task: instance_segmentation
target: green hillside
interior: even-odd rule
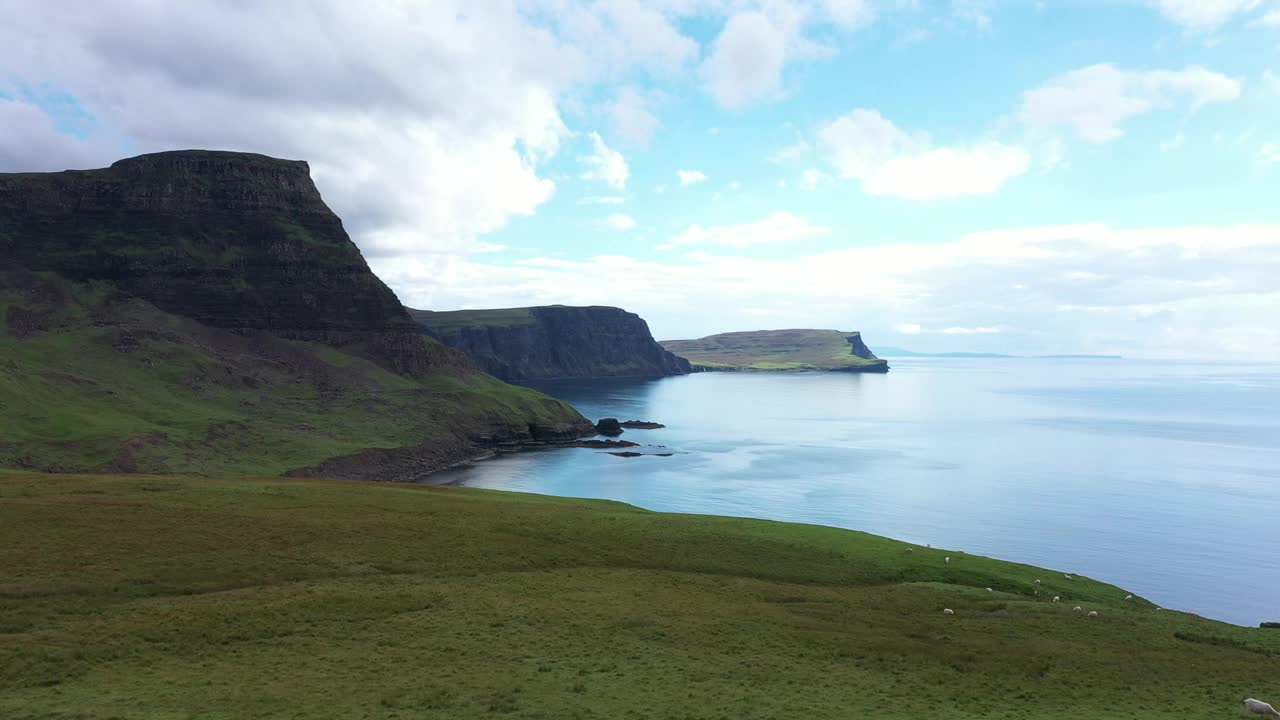
[[[809,329],[789,329],[725,333],[694,340],[661,341],[665,348],[691,362],[696,370],[750,370],[757,371],[824,370],[854,372],[884,372],[888,370],[887,362],[875,356],[862,342],[860,333]]]
[[[1156,720],[1239,716],[1242,696],[1280,697],[1280,632],[1234,627],[1124,599],[1125,590],[1087,578],[830,528],[718,517],[652,513],[615,503],[450,488],[282,479],[49,476],[0,472],[0,716],[9,720],[44,718],[888,718],[1068,718]],[[1071,611],[1075,605],[1101,613],[1095,620]]]
[[[389,288],[374,274],[311,180],[307,163],[249,154],[198,150],[157,153],[130,158],[98,170],[0,175],[0,467],[61,471],[175,472],[220,475],[296,473],[380,479],[410,479],[476,454],[487,440],[527,442],[577,438],[591,425],[564,402],[487,377],[461,354],[424,335]]]
[[[567,427],[581,420],[572,408],[534,391],[509,385],[465,367],[414,377],[394,373],[366,357],[360,344],[339,348],[311,341],[288,340],[266,332],[236,333],[163,312],[143,301],[121,297],[109,286],[72,283],[52,274],[0,273],[0,316],[39,317],[39,332],[0,325],[0,467],[62,471],[193,472],[208,475],[277,474],[378,448],[405,448],[421,471],[474,455],[469,438],[505,429],[518,436],[531,427]],[[392,477],[413,468],[380,467],[378,457],[368,457],[363,472],[372,477]]]

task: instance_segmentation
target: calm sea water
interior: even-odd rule
[[[676,455],[621,458],[585,448],[510,455],[432,477],[434,481],[557,495],[614,499],[654,510],[745,516],[832,525],[1083,574],[1120,585],[1164,605],[1243,625],[1280,619],[1280,367],[1095,360],[975,360],[902,358],[888,375],[711,373],[652,381],[574,382],[543,387],[594,419],[605,416],[664,422],[668,429],[626,432],[624,439],[666,447]]]

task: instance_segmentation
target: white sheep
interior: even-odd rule
[[[909,554],[913,553],[913,549],[911,548],[907,548],[905,551],[905,553]]]
[[[1129,601],[1133,599],[1133,595],[1131,594],[1127,595],[1126,595],[1124,599],[1127,601]]]
[[[954,615],[954,611],[949,608],[947,608],[943,610],[943,614],[947,616],[949,616]]]
[[[1034,580],[1034,584],[1038,584],[1037,585],[1041,584],[1041,582],[1039,579],[1035,579],[1037,580]]]
[[[985,588],[987,592],[993,592],[993,589],[989,587]]]
[[[1060,597],[1058,596],[1054,596],[1052,600],[1053,603],[1057,603],[1060,601]]]
[[[1092,618],[1098,618],[1100,614],[1096,611],[1090,611],[1087,616],[1087,617]]]
[[[1080,606],[1075,606],[1072,611],[1076,613],[1082,612],[1082,607]]]
[[[1280,713],[1268,703],[1251,698],[1248,698],[1243,701],[1248,712],[1255,714],[1273,718],[1280,718]]]
[[[951,563],[949,562],[951,561],[949,556],[948,556],[944,558],[944,562],[947,564]]]
[[[1073,578],[1072,576],[1068,574],[1064,574],[1063,578],[1064,577],[1067,580],[1073,580]]]

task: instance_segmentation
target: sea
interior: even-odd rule
[[[662,422],[665,429],[626,431],[622,438],[642,444],[640,457],[619,457],[595,449],[562,449],[508,454],[431,476],[432,482],[563,496],[617,500],[656,511],[726,515],[838,526],[942,548],[1027,563],[1111,582],[1161,605],[1241,625],[1280,620],[1280,365],[1089,359],[970,359],[890,358],[892,370],[886,375],[830,373],[705,373],[655,380],[573,381],[538,386],[594,419],[606,417]]]

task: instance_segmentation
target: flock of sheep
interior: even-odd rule
[[[956,613],[950,608],[943,608],[943,615],[952,616]],[[1088,618],[1098,618],[1100,614],[1096,611],[1090,611],[1086,614]],[[1075,606],[1072,611],[1076,613],[1084,612],[1082,606]],[[944,556],[944,564],[948,565],[952,564],[950,556]],[[1060,596],[1054,596],[1051,601],[1056,604],[1061,600]],[[1063,574],[1065,580],[1074,580],[1073,576],[1069,574]],[[1129,601],[1133,600],[1133,595],[1130,594],[1125,596],[1124,600]],[[912,548],[907,548],[905,552],[909,554],[913,553]],[[1034,585],[1040,585],[1041,581],[1038,579],[1034,581]],[[988,587],[984,589],[988,592],[993,592],[993,588]],[[1039,590],[1034,590],[1034,595],[1039,596]],[[1163,608],[1156,608],[1160,610]]]
[[[1243,702],[1247,711],[1250,713],[1270,718],[1280,719],[1280,712],[1268,703],[1252,698],[1245,698]],[[950,608],[944,608],[942,612],[944,616],[955,616],[955,611]],[[1099,618],[1099,613],[1095,610],[1087,613],[1087,618]],[[1083,613],[1083,608],[1078,605],[1072,608],[1073,613]],[[950,565],[952,559],[948,556],[944,556],[944,564]],[[1061,597],[1055,595],[1052,599],[1053,604],[1060,602]],[[1069,574],[1063,574],[1066,581],[1075,579]],[[1130,594],[1123,598],[1127,601],[1132,601],[1134,596]],[[914,551],[909,547],[905,552],[909,554]],[[987,587],[986,592],[994,592],[993,588]],[[1040,585],[1041,581],[1037,579],[1033,584]],[[1033,594],[1039,595],[1038,588]],[[1156,608],[1156,610],[1163,610],[1163,608]]]

